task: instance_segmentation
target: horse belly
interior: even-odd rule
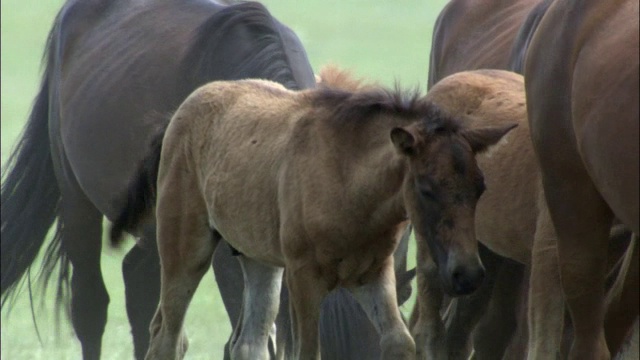
[[[506,139],[488,153],[479,157],[479,165],[484,174],[487,189],[480,199],[476,209],[476,232],[478,240],[490,249],[500,255],[525,264],[529,264],[535,231],[538,211],[537,206],[537,197],[539,189],[539,174],[531,143],[530,145],[528,127],[522,119],[519,127],[507,135]]]
[[[210,224],[214,228],[222,235],[225,240],[241,253],[251,258],[278,266],[284,266],[280,245],[279,226],[279,220],[276,179],[268,160],[255,154],[248,153],[242,162],[234,161],[223,161],[209,169],[204,188]]]

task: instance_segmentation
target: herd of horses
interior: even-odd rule
[[[638,0],[524,0],[502,1],[450,0],[434,26],[427,94],[387,89],[331,67],[314,74],[299,38],[258,3],[219,4],[203,0],[170,1],[68,0],[58,14],[47,41],[43,79],[25,130],[2,172],[1,259],[2,307],[11,303],[55,223],[55,233],[44,251],[42,284],[57,274],[57,304],[68,307],[84,359],[99,359],[109,300],[100,269],[102,217],[112,220],[111,238],[115,245],[126,230],[138,239],[123,261],[126,303],[137,360],[183,358],[189,344],[182,330],[185,312],[202,276],[212,267],[233,331],[224,350],[225,358],[426,359],[608,359],[620,352],[639,316],[639,262]],[[403,319],[397,307],[409,298],[413,276],[417,277],[417,300],[410,319]],[[417,269],[407,270],[408,234],[416,235]]]

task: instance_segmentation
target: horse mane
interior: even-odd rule
[[[322,67],[317,75],[317,86],[325,88],[335,88],[353,92],[368,89],[380,87],[376,82],[365,82],[365,80],[361,78],[356,78],[349,70],[343,69],[334,64],[329,64]]]
[[[374,113],[387,113],[414,121],[420,119],[428,132],[439,132],[456,133],[462,126],[461,122],[441,109],[434,103],[424,98],[417,89],[407,91],[401,90],[397,84],[394,90],[382,87],[374,87],[355,92],[342,89],[339,83],[337,87],[323,86],[309,93],[311,103],[327,110],[330,114],[331,121],[337,124],[361,124]]]
[[[198,28],[193,41],[182,62],[186,72],[192,76],[191,80],[198,86],[213,80],[237,80],[251,78],[262,78],[281,83],[288,89],[300,90],[294,77],[277,22],[262,4],[254,2],[246,2],[229,6],[213,15]],[[246,41],[239,48],[237,42],[220,41],[224,39],[235,39],[241,38]]]
[[[508,69],[519,74],[524,74],[524,65],[526,56],[526,52],[530,44],[534,34],[542,18],[552,3],[552,0],[544,0],[536,5],[529,13],[523,23],[516,37],[513,42],[513,46],[509,58]]]

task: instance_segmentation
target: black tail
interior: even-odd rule
[[[137,229],[140,224],[155,206],[158,172],[161,154],[163,137],[166,130],[166,125],[154,138],[150,146],[150,150],[144,160],[142,160],[137,171],[129,185],[124,203],[125,204],[120,213],[113,223],[110,233],[111,242],[113,246],[118,246],[122,239],[123,232],[131,232]]]
[[[49,81],[50,65],[46,66],[40,90],[33,105],[29,119],[20,139],[10,156],[2,172],[1,199],[2,206],[1,219],[1,308],[8,299],[13,299],[23,283],[47,236],[48,232],[58,215],[58,207],[61,194],[56,181],[50,149],[49,132]],[[57,302],[59,306],[68,292],[69,263],[60,246],[62,224],[59,222],[52,240],[45,253],[38,279],[44,289],[58,262],[62,265],[58,268],[58,285]],[[50,49],[51,37],[46,49]]]

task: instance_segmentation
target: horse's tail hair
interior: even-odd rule
[[[50,64],[47,63],[40,89],[32,108],[26,125],[18,142],[2,170],[1,201],[2,205],[1,220],[1,303],[0,307],[12,302],[26,280],[31,294],[30,268],[37,257],[51,227],[59,214],[60,190],[56,182],[49,135],[49,84]],[[61,241],[63,226],[61,219],[58,219],[57,227],[43,257],[38,277],[44,291],[58,263],[58,281],[56,303],[58,309],[68,293],[69,277],[69,262],[61,246]],[[45,57],[51,45],[52,34],[50,34]]]
[[[158,174],[161,154],[163,137],[166,130],[166,125],[153,139],[150,146],[150,150],[146,157],[140,163],[138,169],[128,187],[123,207],[111,227],[110,236],[112,246],[116,247],[120,245],[124,231],[131,232],[135,231],[148,215],[151,213],[155,206]]]

